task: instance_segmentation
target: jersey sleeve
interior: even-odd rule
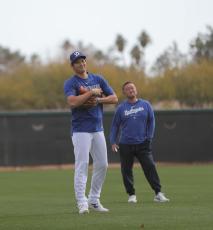
[[[107,80],[102,77],[100,77],[100,84],[101,88],[103,91],[103,93],[107,96],[115,94],[114,93],[113,89],[112,89],[107,81]]]
[[[114,114],[111,126],[110,135],[110,143],[112,144],[116,144],[116,143],[118,136],[119,131],[121,123],[121,116],[120,107],[118,107]]]
[[[150,140],[152,139],[154,135],[155,125],[155,121],[154,112],[150,103],[148,101],[147,103],[148,113],[147,128],[147,139]]]
[[[71,96],[76,96],[77,94],[76,88],[74,83],[70,78],[68,81],[67,79],[64,83],[64,93],[66,97]]]

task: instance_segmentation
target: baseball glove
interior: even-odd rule
[[[82,108],[88,109],[93,107],[97,105],[97,96],[93,96],[91,97],[85,102],[81,105],[81,109]],[[83,87],[82,85],[79,90],[79,93],[80,95],[85,93],[90,90],[87,90],[89,89]]]

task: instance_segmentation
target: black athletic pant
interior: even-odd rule
[[[155,194],[156,194],[161,191],[160,179],[159,178],[155,165],[152,154],[152,150],[150,141],[145,141],[144,143],[135,145],[121,144],[119,145],[120,155],[121,167],[121,171],[123,179],[123,181],[126,191],[129,195],[134,195],[135,193],[134,183],[133,170],[134,158],[136,157],[138,160],[144,172],[145,176],[151,187],[155,192]]]

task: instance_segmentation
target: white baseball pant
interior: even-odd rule
[[[86,185],[88,176],[89,156],[89,152],[93,160],[93,169],[91,182],[91,186],[88,198],[90,203],[96,203],[100,197],[102,186],[104,182],[108,165],[107,152],[105,137],[103,131],[100,132],[89,133],[83,132],[79,132],[73,133],[72,140],[74,148],[75,162],[75,169],[74,182],[75,196],[78,204],[87,202],[87,198],[85,194],[86,190]]]

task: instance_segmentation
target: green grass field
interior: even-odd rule
[[[128,204],[126,195],[121,180],[120,169],[113,168],[109,168],[105,184],[104,183],[101,202],[111,211],[107,214],[91,212],[87,215],[79,215],[75,204],[73,186],[73,170],[22,171],[16,172],[0,172],[0,230],[7,230],[74,230],[83,229],[92,230],[96,229],[104,230],[135,229],[158,230],[213,230],[213,164],[209,165],[195,165],[183,166],[173,165],[175,166],[158,165],[158,170],[163,187],[163,191],[172,200],[168,203],[153,203],[154,194],[146,181],[139,167],[135,167],[135,184],[138,200],[138,204]]]

